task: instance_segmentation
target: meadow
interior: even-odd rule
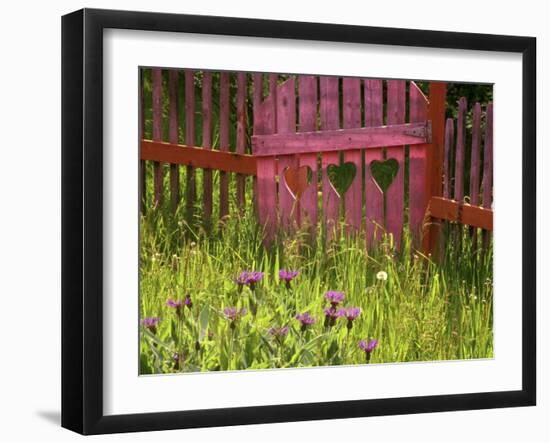
[[[140,215],[140,374],[303,367],[487,358],[493,357],[493,301],[491,245],[485,253],[472,241],[469,230],[460,226],[447,227],[438,259],[427,257],[413,248],[405,231],[403,250],[396,252],[390,236],[384,236],[376,249],[366,251],[364,237],[334,234],[329,242],[320,227],[313,241],[305,229],[288,234],[281,232],[271,247],[262,244],[262,229],[257,223],[252,209],[242,212],[234,211],[221,222],[207,225],[185,215],[186,208],[180,207],[174,215],[166,205]]]

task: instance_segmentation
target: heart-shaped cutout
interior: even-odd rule
[[[397,160],[393,158],[383,161],[373,160],[370,164],[371,175],[381,190],[385,193],[395,178],[398,172],[399,168],[399,164]]]
[[[289,190],[292,194],[296,200],[299,200],[304,191],[305,191],[311,182],[313,174],[312,169],[308,166],[305,165],[298,168],[293,168],[289,167],[285,168],[284,175],[286,185]]]
[[[327,167],[327,172],[329,180],[333,187],[338,192],[339,196],[343,196],[352,184],[354,179],[356,175],[356,167],[354,163],[349,162],[339,165],[332,164]]]

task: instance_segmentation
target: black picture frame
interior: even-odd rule
[[[158,13],[83,9],[64,16],[62,20],[62,426],[83,434],[93,434],[249,424],[449,411],[536,405],[536,38],[524,37],[386,28]],[[103,31],[108,28],[293,39],[508,52],[521,54],[523,69],[522,172],[523,194],[522,221],[522,390],[493,392],[299,404],[291,404],[107,416],[103,412],[102,339],[103,307],[102,291],[103,247],[103,151],[102,147],[103,127]]]

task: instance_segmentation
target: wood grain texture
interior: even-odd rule
[[[157,142],[146,140],[141,140],[141,159],[179,165],[187,165],[196,168],[200,168],[230,172],[246,175],[252,175],[256,174],[256,158],[250,155],[204,149],[201,147],[193,147],[162,142]]]
[[[146,165],[144,160],[140,160],[139,167],[139,203],[141,214],[145,213],[147,205],[146,192]],[[145,132],[144,89],[144,71],[143,67],[140,71],[140,75],[139,80],[140,84],[139,99],[139,129],[140,133],[139,136],[141,141],[144,138]],[[141,151],[140,154],[141,157]]]
[[[337,152],[323,152],[321,161],[322,165],[323,207],[323,214],[327,239],[331,239],[335,230],[338,226],[339,216],[340,197],[330,181],[327,168],[332,164],[339,165],[339,156]],[[340,124],[339,109],[339,80],[335,77],[320,77],[320,122],[322,130],[330,130],[339,129]]]
[[[305,223],[311,226],[310,234],[315,234],[316,230],[318,214],[318,185],[317,181],[318,173],[318,157],[317,153],[306,153],[299,156],[299,165],[309,167],[312,172],[312,176],[311,183],[304,191],[299,201],[300,213],[300,224]],[[317,104],[318,98],[317,81],[317,77],[313,76],[299,76],[299,132],[310,132],[317,130]]]
[[[480,153],[481,131],[481,106],[479,103],[475,103],[473,111],[473,123],[472,130],[471,151],[470,174],[470,203],[473,205],[478,205],[479,201],[480,181]]]
[[[451,198],[450,182],[451,176],[451,171],[450,164],[451,156],[453,152],[454,142],[454,121],[452,118],[448,118],[446,122],[445,133],[445,144],[443,164],[443,197],[447,198]]]
[[[428,196],[426,193],[425,181],[427,180],[427,151],[430,147],[426,144],[409,146],[409,227],[413,242],[413,246],[417,248],[421,245],[422,224],[428,203]],[[426,122],[427,118],[428,104],[427,99],[419,88],[414,82],[410,82],[409,89],[409,119],[411,123],[418,122]]]
[[[493,190],[493,103],[488,103],[486,111],[485,140],[484,145],[483,179],[482,186],[482,204],[484,208],[492,208]],[[482,236],[482,246],[485,251],[488,249],[491,237],[491,233],[487,231],[483,231]]]
[[[236,140],[236,152],[244,155],[246,142],[246,107],[247,85],[247,74],[240,71],[237,75],[237,92],[236,109],[237,117]],[[245,177],[239,174],[236,176],[237,205],[241,211],[244,211],[245,205]]]
[[[162,127],[163,123],[162,116],[162,70],[158,68],[152,68],[152,105],[153,109],[152,116],[152,121],[153,131],[152,138],[156,141],[162,141]],[[154,185],[153,206],[157,207],[162,203],[163,189],[163,167],[161,163],[155,161],[154,166]]]
[[[363,186],[362,181],[363,175],[362,152],[358,149],[344,151],[344,162],[354,164],[356,169],[355,177],[345,194],[344,198],[345,212],[344,210],[346,225],[348,228],[348,232],[359,232],[362,228],[363,192]],[[343,125],[344,129],[361,128],[362,123],[361,106],[361,80],[358,78],[349,78],[343,78],[342,84],[343,98]]]
[[[202,143],[204,150],[208,151],[212,149],[212,77],[212,73],[204,70],[202,82],[202,120],[203,124],[202,133]],[[212,172],[210,168],[205,168],[203,172],[203,214],[205,221],[209,222],[211,220],[213,207],[213,185]]]
[[[405,163],[404,146],[397,147],[388,147],[386,156],[387,160],[393,158],[398,161],[399,167],[394,179],[386,191],[386,224],[387,230],[393,237],[394,243],[397,249],[400,249],[401,239],[403,227],[404,213],[404,177]],[[406,82],[402,80],[387,80],[387,121],[388,125],[404,123],[405,119],[406,93]]]
[[[428,140],[427,124],[423,123],[406,123],[373,127],[357,127],[334,130],[306,132],[301,132],[294,134],[257,135],[252,137],[252,144],[257,155],[277,155],[295,153],[321,152],[347,150],[356,150],[366,148],[374,148],[378,149],[382,146],[399,146],[402,150],[402,144],[415,145],[426,144]],[[359,106],[359,116],[361,111]]]
[[[428,215],[433,218],[437,219],[450,221],[491,231],[493,230],[493,211],[479,206],[475,206],[467,204],[462,204],[454,200],[446,199],[442,197],[431,197],[429,205],[429,211]]]
[[[173,69],[169,70],[169,138],[169,142],[173,144],[179,144],[179,129],[178,120],[179,112],[178,89],[178,71]],[[179,189],[180,185],[179,176],[179,165],[175,164],[170,164],[170,185],[171,207],[173,212],[175,212],[179,203],[180,198]]]
[[[283,83],[278,85],[277,90],[277,117],[276,121],[278,134],[287,134],[296,132],[296,111],[295,88],[294,78],[290,77]],[[288,168],[297,168],[299,164],[298,161],[298,155],[281,155],[278,157],[279,167],[279,187],[278,191],[279,203],[279,208],[282,226],[286,229],[292,226],[292,221],[298,212],[296,205],[297,201],[288,188],[285,181],[284,171]]]
[[[273,240],[278,226],[277,211],[277,184],[275,179],[277,171],[275,159],[272,157],[258,157],[256,160],[257,180],[258,202],[258,213],[259,221],[264,233],[264,244],[269,245]],[[270,95],[255,109],[256,115],[254,132],[259,134],[272,133],[275,131],[276,114],[274,97]]]
[[[220,83],[219,112],[220,124],[219,122],[220,140],[220,151],[225,152],[229,151],[229,147],[230,103],[229,76],[229,72],[220,72]],[[219,213],[220,219],[222,219],[229,214],[229,175],[225,172],[220,172],[220,215]]]
[[[463,201],[464,193],[464,170],[465,148],[465,123],[467,102],[465,97],[460,97],[459,102],[457,121],[457,138],[456,143],[455,166],[455,173],[454,200],[461,202]]]
[[[185,70],[185,103],[186,111],[185,115],[186,119],[185,144],[189,146],[195,146],[195,94],[194,71],[190,70]],[[186,208],[188,217],[192,216],[195,201],[196,191],[196,175],[192,166],[186,166]]]
[[[443,159],[444,151],[445,123],[446,95],[446,90],[447,86],[445,82],[430,82],[429,91],[428,120],[431,120],[432,134],[432,141],[427,152],[427,166],[428,176],[426,182],[426,194],[430,196],[441,196],[442,190]],[[431,254],[436,248],[440,231],[438,223],[430,223],[424,231],[423,238],[423,249],[425,254]]]
[[[383,156],[382,147],[375,149],[366,149],[365,154],[365,204],[366,224],[367,250],[371,249],[373,244],[379,239],[381,233],[384,228],[384,198],[383,193],[372,175],[371,164],[374,161],[379,161],[383,160]],[[383,85],[382,80],[373,80],[365,79],[364,84],[364,101],[365,123],[365,127],[377,127],[383,125]]]

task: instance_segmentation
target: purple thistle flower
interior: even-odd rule
[[[251,290],[254,290],[257,282],[263,278],[264,274],[263,272],[257,271],[250,271],[248,277],[247,283]]]
[[[325,326],[332,326],[335,324],[336,320],[340,315],[339,316],[339,311],[337,311],[335,307],[331,306],[324,309],[325,319]]]
[[[239,287],[240,291],[244,285],[248,285],[253,291],[257,282],[263,278],[264,273],[259,271],[244,271],[239,274],[239,276],[234,280]]]
[[[247,271],[243,271],[239,276],[234,279],[235,283],[242,287],[243,285],[247,284],[248,277],[248,273]]]
[[[348,308],[341,308],[338,312],[340,317],[344,317],[348,320],[347,327],[349,329],[351,329],[353,325],[353,321],[357,319],[361,313],[361,309],[358,307],[350,307]]]
[[[367,363],[369,363],[371,355],[371,354],[378,345],[378,340],[376,339],[371,339],[367,341],[365,340],[361,340],[358,345],[360,349],[364,351],[366,357]]]
[[[305,331],[307,327],[315,323],[316,321],[314,317],[310,316],[308,312],[300,314],[299,314],[295,317],[301,324],[301,331]]]
[[[235,322],[238,320],[247,313],[247,312],[246,308],[229,307],[225,307],[223,311],[224,315],[225,315],[226,319],[230,321],[230,326],[231,328],[235,328]]]
[[[141,322],[142,326],[150,331],[151,333],[156,334],[158,324],[160,321],[160,317],[146,317],[141,320]]]
[[[191,297],[189,293],[187,293],[185,298],[183,302],[184,305],[191,309],[193,305]]]
[[[329,301],[333,308],[334,308],[345,299],[345,295],[343,292],[333,291],[329,291],[325,293],[325,298]]]
[[[168,299],[166,303],[166,305],[176,310],[176,314],[179,318],[182,314],[182,310],[181,310],[183,303],[181,300]]]
[[[288,334],[289,330],[288,326],[284,326],[282,327],[272,327],[268,329],[268,333],[276,340],[279,345],[283,344],[284,340]]]
[[[280,280],[284,281],[286,285],[287,288],[290,288],[290,283],[299,273],[299,271],[293,270],[287,270],[281,269],[279,272],[279,276]]]

